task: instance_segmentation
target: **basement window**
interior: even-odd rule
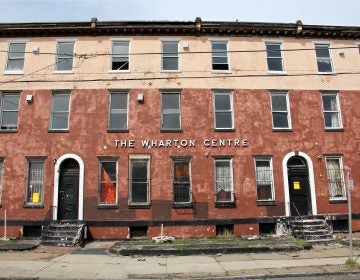
[[[133,226],[129,228],[130,234],[130,238],[147,238],[148,227],[146,226]]]

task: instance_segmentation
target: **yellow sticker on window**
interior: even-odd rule
[[[32,198],[32,202],[34,203],[38,203],[39,202],[40,194],[38,193],[33,193]]]
[[[295,181],[294,180],[293,185],[294,190],[300,190],[300,182],[299,181]]]

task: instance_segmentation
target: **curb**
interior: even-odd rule
[[[193,255],[210,254],[222,254],[245,253],[258,253],[281,252],[286,252],[304,250],[308,250],[312,249],[312,244],[307,243],[303,246],[290,245],[275,247],[268,246],[254,247],[232,247],[210,248],[193,248],[177,249],[172,247],[168,248],[161,248],[157,247],[147,246],[147,248],[136,249],[132,249],[122,248],[118,245],[115,245],[108,250],[110,254],[118,256],[157,256],[161,255],[166,256],[170,255],[183,256]]]

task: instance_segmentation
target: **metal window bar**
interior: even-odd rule
[[[191,201],[191,196],[190,177],[189,162],[176,162],[174,163],[173,184],[173,199],[174,203],[190,203]]]
[[[330,198],[345,198],[344,179],[343,174],[343,170],[339,168],[327,168],[328,180],[330,196]]]
[[[42,203],[43,184],[44,172],[43,168],[42,167],[40,168],[31,168],[29,176],[28,195],[28,201],[26,202],[33,203]],[[38,201],[34,201],[34,200],[37,195],[36,196],[33,194],[38,193],[38,198],[37,196]]]
[[[256,171],[256,176],[257,196],[257,200],[260,201],[264,201],[273,200],[274,198],[274,194],[273,190],[274,190],[273,174],[273,170],[269,168],[260,168],[258,167]]]
[[[231,176],[230,167],[226,168],[217,168],[216,173],[216,202],[232,202],[234,201],[233,182],[233,177]]]

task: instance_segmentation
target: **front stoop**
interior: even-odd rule
[[[87,228],[85,224],[74,222],[53,222],[48,225],[44,227],[42,233],[42,240],[41,245],[49,245],[63,247],[82,246],[86,237],[86,232]]]
[[[290,228],[294,237],[302,239],[308,242],[317,243],[326,243],[334,241],[332,226],[328,222],[324,216],[324,218],[318,217],[299,217],[294,220],[290,222]]]

